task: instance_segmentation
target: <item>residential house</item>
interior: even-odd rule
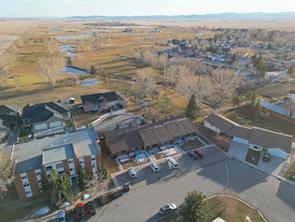
[[[263,109],[279,115],[279,116],[286,117],[290,118],[295,119],[295,92],[294,90],[290,90],[288,93],[288,97],[286,99],[274,102],[268,101],[266,99],[262,99],[260,100],[260,104],[262,108]]]
[[[84,111],[87,112],[95,111],[100,112],[105,112],[105,111],[121,109],[123,108],[123,100],[116,92],[112,91],[111,92],[107,92],[94,94],[85,95],[81,96],[81,99],[83,106]]]
[[[77,181],[77,176],[79,168],[83,168],[90,177],[95,177],[97,174],[99,166],[101,162],[101,149],[97,142],[97,137],[95,132],[92,128],[88,128],[69,133],[56,135],[51,137],[46,137],[39,139],[35,139],[26,143],[16,144],[12,152],[12,157],[15,161],[13,176],[14,183],[19,199],[24,199],[36,196],[42,191],[42,180],[47,179],[53,169],[60,175],[67,175],[70,179],[71,183]]]
[[[228,136],[233,141],[238,143],[247,145],[249,149],[259,151],[265,150],[273,155],[281,158],[286,159],[290,156],[291,161],[294,161],[295,157],[294,155],[295,151],[292,147],[292,136],[285,134],[268,130],[266,129],[255,127],[248,127],[242,126],[234,122],[223,116],[214,113],[206,117],[204,121],[204,126],[214,132],[218,134],[222,134]]]
[[[122,154],[135,151],[136,150],[148,150],[154,147],[159,147],[166,144],[171,144],[178,140],[195,134],[196,130],[194,126],[190,120],[186,118],[169,118],[161,121],[140,126],[135,128],[121,129],[108,132],[104,133],[104,141],[110,152],[113,157]]]
[[[65,108],[57,102],[48,102],[44,103],[36,104],[32,105],[28,105],[23,108],[22,116],[23,124],[26,128],[31,127],[34,137],[41,137],[54,134],[59,133],[65,132],[66,129],[73,127],[73,124],[70,111]]]
[[[17,109],[16,106],[0,105],[0,143],[5,141],[7,137],[8,133],[11,129],[17,125],[18,117]]]

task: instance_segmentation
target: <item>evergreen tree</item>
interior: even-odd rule
[[[83,168],[79,167],[78,174],[78,183],[80,191],[84,191],[86,188],[86,182],[88,179],[88,175],[87,175],[85,170]]]
[[[201,194],[195,191],[188,193],[187,197],[185,199],[184,205],[182,209],[181,210],[180,214],[182,217],[183,221],[188,222],[207,222],[208,214],[208,209],[207,204],[204,199],[204,196]]]
[[[186,108],[185,116],[190,119],[193,120],[195,120],[198,108],[195,98],[195,95],[193,94],[190,99],[188,104]]]
[[[59,178],[56,171],[54,170],[52,170],[49,176],[49,180],[48,178],[50,190],[54,192],[58,189],[59,183]]]

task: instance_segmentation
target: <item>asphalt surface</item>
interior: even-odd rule
[[[116,177],[120,184],[131,180],[132,187],[132,191],[115,200],[108,205],[99,213],[88,221],[111,222],[131,222],[152,221],[159,217],[158,211],[160,207],[167,203],[172,202],[179,204],[183,203],[185,197],[189,191],[197,190],[203,192],[208,195],[219,193],[226,193],[235,195],[259,209],[269,221],[276,222],[295,222],[295,186],[285,181],[281,181],[239,161],[227,158],[224,154],[214,148],[209,148],[204,150],[205,154],[205,158],[201,160],[191,160],[184,154],[178,161],[181,167],[176,170],[169,170],[165,164],[160,164],[161,170],[156,176],[149,168],[143,168],[138,171],[138,178],[133,180],[124,173]]]

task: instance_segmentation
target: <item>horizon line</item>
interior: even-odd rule
[[[127,17],[125,18],[132,17],[139,17],[137,18],[144,17],[160,17],[158,16],[165,17],[172,17],[191,16],[208,16],[213,15],[232,14],[275,14],[294,13],[295,15],[295,11],[287,11],[267,12],[258,11],[246,12],[235,12],[230,11],[226,12],[215,13],[193,14],[179,14],[167,15],[163,14],[145,15],[81,15],[61,16],[33,16],[29,17],[25,16],[17,17],[19,16],[0,16],[0,19],[65,19],[75,17],[104,17],[108,18],[123,17]]]

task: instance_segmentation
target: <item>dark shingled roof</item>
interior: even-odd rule
[[[105,100],[110,101],[114,101],[120,99],[115,91],[111,91],[111,92],[98,93],[96,94],[82,95],[81,98],[83,105],[85,102],[89,102],[93,104],[99,103]]]
[[[242,126],[218,114],[211,114],[205,118],[205,121],[216,127],[221,130],[222,133],[225,133],[230,136],[239,137],[248,140],[252,144],[263,146],[265,148],[279,148],[283,149],[286,153],[291,153],[292,143],[292,136],[285,134],[272,131],[256,127],[251,128]]]
[[[46,102],[48,103],[43,103],[31,105],[28,105],[23,108],[22,117],[24,119],[28,119],[32,122],[30,123],[42,122],[47,120],[53,116],[54,116],[54,112],[56,112],[60,114],[63,114],[69,111],[57,103],[53,102]]]
[[[0,105],[0,115],[10,115],[11,111],[12,112],[16,113],[17,109],[16,107],[7,105]]]
[[[105,133],[105,137],[106,141],[112,153],[124,151],[132,149],[139,147],[148,146],[159,144],[172,140],[178,137],[192,133],[196,131],[194,126],[191,121],[186,118],[171,118],[154,123],[148,124],[136,128],[116,130]]]
[[[254,127],[250,135],[249,140],[250,143],[260,145],[266,148],[279,148],[283,149],[286,153],[291,153],[292,143],[292,136],[281,133],[276,132],[265,129]]]

